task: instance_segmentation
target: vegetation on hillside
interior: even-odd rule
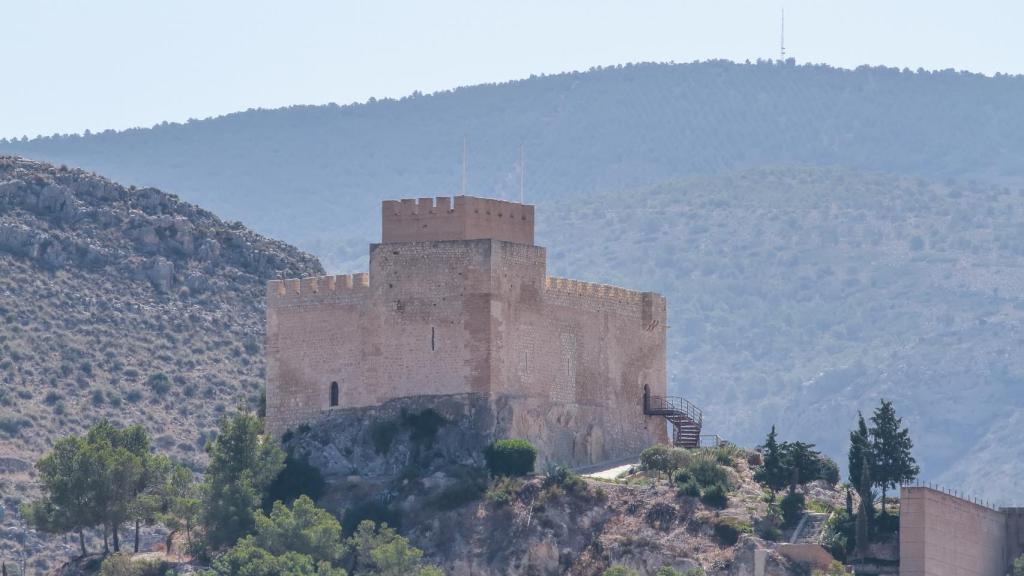
[[[862,415],[858,414],[856,429],[850,432],[847,497],[845,508],[835,510],[824,539],[830,551],[836,558],[843,560],[853,556],[865,557],[871,542],[888,542],[899,529],[898,508],[894,510],[887,503],[886,491],[917,479],[920,470],[912,453],[913,444],[908,428],[904,426],[891,401],[882,399],[871,418],[872,425],[870,429]],[[881,492],[880,513],[876,511],[876,487]],[[856,507],[853,494],[857,495]]]
[[[766,61],[751,64],[712,61],[686,64],[635,64],[553,75],[345,106],[296,106],[273,110],[253,110],[205,120],[81,136],[59,135],[0,144],[0,152],[85,167],[129,183],[169,189],[218,213],[317,253],[332,267],[364,257],[366,239],[374,237],[379,199],[456,194],[460,187],[462,136],[469,135],[469,192],[484,196],[518,197],[516,162],[519,143],[525,146],[528,197],[547,209],[552,201],[573,198],[580,201],[591,193],[691,176],[766,165],[833,166],[908,174],[939,180],[947,177],[1021,181],[1024,165],[1024,77],[991,77],[949,70],[932,72],[865,66],[852,70]]]
[[[315,259],[282,243],[260,237],[240,225],[223,222],[211,214],[158,191],[127,188],[83,171],[0,157],[0,337],[0,502],[10,512],[38,493],[31,472],[33,463],[63,435],[79,435],[104,418],[115,426],[144,423],[154,448],[197,471],[205,464],[204,446],[216,433],[218,419],[238,404],[255,404],[263,385],[264,280],[278,275],[311,275],[322,270]],[[43,545],[33,533],[24,538],[0,538],[0,555],[9,558]],[[2,519],[0,532],[13,535],[25,529],[12,512]],[[51,557],[74,552],[79,543],[63,546],[50,540]],[[87,545],[95,546],[93,533],[86,532]]]
[[[83,558],[88,554],[83,533],[98,524],[112,539],[112,550],[104,537],[104,554],[112,554],[103,563],[100,572],[105,575],[144,576],[149,568],[159,569],[168,562],[138,563],[120,553],[119,535],[126,524],[136,525],[135,552],[139,552],[137,526],[141,521],[162,522],[173,529],[168,539],[168,553],[178,528],[185,525],[188,554],[213,561],[208,576],[313,576],[373,575],[378,576],[440,576],[440,570],[422,564],[422,553],[386,525],[366,520],[345,540],[339,521],[304,494],[286,495],[293,503],[290,508],[278,499],[266,515],[260,508],[269,486],[284,473],[285,453],[275,440],[262,434],[262,423],[252,415],[238,414],[222,420],[219,434],[209,446],[210,463],[201,482],[196,481],[187,469],[152,451],[147,432],[140,426],[120,429],[103,420],[82,436],[63,437],[37,465],[43,481],[42,497],[23,506],[23,514],[36,529],[53,534],[77,532]],[[192,526],[198,527],[193,540]]]
[[[1019,500],[1024,498],[1009,476],[993,478],[983,470],[1020,465],[1014,433],[1023,419],[1005,398],[1015,398],[1024,376],[1024,357],[1007,352],[1021,345],[1021,312],[1024,308],[1024,189],[980,184],[940,183],[880,174],[803,168],[756,170],[698,178],[600,196],[587,203],[560,204],[541,226],[540,243],[549,247],[549,274],[660,291],[668,298],[668,369],[672,389],[703,408],[706,428],[740,444],[757,445],[780,413],[779,434],[812,442],[826,453],[843,454],[845,439],[832,433],[834,421],[855,421],[857,410],[885,397],[896,401],[917,433],[916,457],[934,479],[992,499]]]

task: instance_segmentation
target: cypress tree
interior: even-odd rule
[[[873,426],[869,429],[871,440],[871,475],[873,482],[882,489],[882,510],[884,514],[887,490],[896,487],[901,483],[915,479],[920,470],[911,453],[913,446],[908,429],[902,425],[902,419],[897,416],[892,402],[882,399],[881,404],[875,411],[871,419]]]

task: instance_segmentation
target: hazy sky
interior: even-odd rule
[[[353,0],[0,0],[0,54],[4,54],[0,86],[0,137],[121,128],[210,116],[249,108],[333,102],[341,103],[452,87],[634,61],[687,61],[717,58],[739,60],[778,57],[780,9],[786,8],[786,51],[799,62],[822,62],[844,67],[871,64],[933,69],[954,68],[987,73],[1024,73],[1024,1],[909,0],[652,0],[609,2],[598,0],[415,1]]]

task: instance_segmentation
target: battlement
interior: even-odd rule
[[[274,280],[267,282],[267,296],[268,304],[285,300],[307,300],[313,298],[321,298],[348,293],[365,292],[369,290],[369,273],[357,273],[350,275],[332,275],[294,279]]]
[[[626,289],[614,286],[556,277],[545,277],[545,291],[578,296],[607,299],[626,303],[641,304],[645,293]]]
[[[391,200],[382,202],[382,243],[403,242],[493,239],[529,245],[534,244],[534,206],[499,200],[457,195],[453,200],[448,197]]]

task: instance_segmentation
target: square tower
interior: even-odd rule
[[[546,249],[534,245],[534,206],[463,196],[454,198],[385,201],[382,206],[382,242],[371,245],[369,274],[271,282],[267,289],[267,427],[277,435],[298,425],[330,417],[331,411],[381,405],[391,400],[445,396],[483,399],[491,406],[492,423],[480,433],[498,437],[524,437],[536,443],[544,461],[583,465],[632,456],[651,443],[667,441],[665,421],[644,414],[644,393],[665,396],[665,300],[658,294],[546,276]]]

